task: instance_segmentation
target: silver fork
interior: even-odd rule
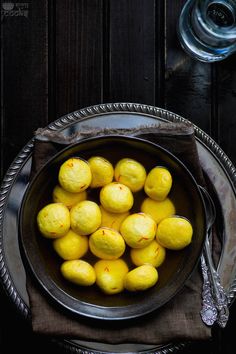
[[[201,312],[201,316],[203,321],[208,325],[212,325],[216,320],[221,328],[225,327],[227,323],[229,315],[228,303],[228,299],[225,290],[221,284],[220,277],[214,265],[212,257],[209,239],[211,238],[212,232],[212,227],[214,223],[216,217],[216,213],[215,206],[208,192],[202,187],[200,187],[203,195],[207,212],[207,233],[203,251],[203,255],[201,257],[201,262],[203,277],[203,304]]]

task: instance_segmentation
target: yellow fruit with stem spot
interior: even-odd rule
[[[79,193],[75,193],[69,192],[63,189],[61,186],[58,185],[54,187],[53,192],[53,202],[57,202],[62,203],[70,209],[76,204],[81,201],[86,200],[87,196],[87,192],[85,191]]]
[[[99,260],[94,266],[95,271],[96,275],[96,283],[103,292],[107,294],[115,294],[119,293],[124,290],[124,278],[126,274],[127,274],[129,270],[127,265],[124,260],[120,259],[115,260]]]
[[[155,237],[156,231],[156,224],[154,220],[148,215],[144,213],[135,213],[127,217],[123,222],[120,228],[120,231],[125,241],[130,247],[135,248],[142,248],[150,244]]]
[[[100,201],[104,209],[110,212],[117,213],[123,213],[128,211],[132,208],[134,200],[133,195],[131,191],[128,187],[123,184],[117,182],[113,182],[103,187],[100,192]]]
[[[98,229],[100,227],[101,223],[101,212],[99,207],[95,202],[86,200],[81,202],[80,202],[71,208],[70,212],[71,222],[71,226],[72,230],[81,235],[88,235],[92,233]]]
[[[106,228],[102,227],[104,228],[100,228],[90,236],[89,241],[89,246],[92,253],[99,258],[109,260],[113,259],[117,259],[124,253],[125,249],[125,243],[123,238],[119,232],[113,229]]]
[[[71,260],[78,259],[82,257],[87,253],[88,249],[88,240],[87,236],[82,236],[77,234],[71,230],[69,230],[69,232],[65,235],[53,241],[53,247],[59,256],[65,260]]]
[[[191,224],[186,218],[177,216],[173,216],[162,220],[159,224],[157,230],[156,236],[157,242],[161,244],[164,247],[173,250],[180,250],[188,246],[191,242],[193,233],[193,229]]]
[[[48,238],[56,238],[64,236],[68,232],[70,228],[70,214],[68,208],[64,205],[60,203],[50,203],[44,207],[40,210],[37,216],[37,221],[38,227],[42,235]]]
[[[141,206],[141,211],[145,213],[150,215],[157,224],[162,220],[165,218],[175,214],[176,211],[173,202],[168,198],[166,198],[162,201],[157,201],[150,198],[145,198]]]
[[[92,188],[96,188],[105,186],[107,184],[111,183],[113,179],[114,171],[112,164],[106,159],[100,156],[93,156],[95,157],[91,157],[88,161],[92,174],[92,180],[90,186]]]
[[[149,264],[146,264],[135,268],[126,274],[124,278],[124,288],[130,291],[142,291],[147,289],[155,285],[158,279],[158,273],[156,269],[156,268]]]
[[[94,268],[87,262],[82,260],[67,260],[69,261],[64,261],[62,265],[61,266],[61,272],[64,278],[73,283],[82,286],[90,286],[94,284],[96,280],[96,276]]]
[[[129,187],[132,192],[136,192],[142,189],[144,185],[146,177],[146,171],[142,164],[135,160],[130,158],[126,158],[119,160],[115,167],[115,180]]]
[[[166,256],[166,252],[164,247],[159,244],[156,240],[153,240],[149,245],[143,248],[136,249],[132,248],[130,252],[131,259],[133,263],[137,266],[139,266],[145,264],[150,264],[156,268],[160,266],[164,261]]]
[[[156,165],[148,174],[145,182],[144,189],[146,194],[151,198],[158,201],[161,201],[165,199],[169,193],[171,189],[172,185],[172,177],[169,171],[165,167],[157,166]]]
[[[105,227],[114,229],[118,231],[119,231],[121,225],[124,220],[129,214],[129,212],[121,213],[113,213],[109,212],[106,210],[101,206],[100,207],[102,218],[101,227]]]
[[[59,172],[58,179],[60,184],[62,188],[69,192],[76,193],[82,192],[89,187],[92,179],[92,174],[88,162],[80,158],[73,157],[65,161],[61,166]]]

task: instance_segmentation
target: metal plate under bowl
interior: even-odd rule
[[[30,319],[29,301],[26,289],[26,274],[19,249],[18,236],[18,215],[23,196],[28,185],[32,159],[33,140],[31,140],[21,151],[12,163],[4,178],[0,193],[1,198],[0,213],[0,276],[2,284],[18,312],[28,320]],[[223,285],[226,289],[231,303],[235,299],[236,289],[236,245],[235,241],[236,227],[236,220],[232,211],[236,210],[236,196],[235,192],[236,176],[235,168],[220,147],[206,134],[196,126],[194,126],[200,160],[202,166],[214,189],[217,200],[224,201],[221,206],[224,227],[220,232],[222,240],[222,250],[218,267],[222,280]],[[97,105],[71,113],[55,121],[47,126],[51,130],[61,131],[66,137],[86,127],[113,128],[136,128],[143,125],[156,124],[161,121],[172,122],[179,122],[187,120],[171,112],[156,107],[138,104],[126,103],[114,103]],[[167,354],[182,349],[186,343],[175,344],[169,343],[168,345],[155,347],[150,345],[124,344],[114,346],[102,343],[94,343],[73,339],[51,340],[72,353],[89,354],[118,353]]]

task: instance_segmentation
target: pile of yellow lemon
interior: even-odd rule
[[[166,255],[166,249],[179,250],[185,247],[191,242],[193,230],[190,222],[185,217],[175,216],[175,206],[168,196],[172,186],[172,177],[167,168],[156,166],[147,173],[143,165],[134,159],[128,158],[122,158],[114,167],[108,160],[100,156],[94,156],[87,160],[75,157],[67,159],[60,167],[58,177],[58,183],[52,193],[52,202],[41,209],[38,214],[37,219],[38,227],[42,235],[53,240],[53,246],[58,255],[64,260],[61,266],[61,273],[67,280],[82,286],[90,286],[96,283],[101,290],[107,294],[115,294],[124,290],[139,291],[147,289],[155,285],[158,279],[157,268],[164,262]],[[133,206],[135,193],[144,189],[146,197],[145,197],[138,212],[130,213]],[[95,188],[100,188],[99,204],[88,199],[88,192]],[[121,258],[125,251],[128,253],[133,266],[129,268],[126,261]],[[92,263],[85,260],[88,251],[98,258]]]

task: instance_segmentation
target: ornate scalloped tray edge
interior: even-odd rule
[[[18,311],[26,319],[30,320],[30,310],[26,303],[20,296],[9,272],[3,248],[3,223],[9,194],[16,178],[22,167],[30,157],[33,147],[33,140],[32,138],[16,157],[9,168],[2,182],[0,193],[0,279],[3,287]],[[188,120],[172,112],[160,108],[138,103],[110,103],[106,104],[101,104],[85,108],[66,115],[49,124],[47,128],[51,130],[62,130],[75,123],[100,115],[104,115],[114,113],[135,113],[165,120],[172,122],[187,122]],[[220,165],[224,170],[231,184],[235,195],[236,173],[236,169],[230,160],[219,146],[208,135],[195,125],[194,126],[195,134],[197,139],[208,149],[212,152]],[[67,350],[77,353],[84,354],[98,354],[109,353],[86,348],[76,344],[72,345],[71,341],[65,340],[60,341],[53,339],[51,340]],[[172,353],[185,347],[188,343],[180,343],[178,344],[170,344],[166,346],[154,348],[147,351],[139,351],[139,353],[160,354]],[[228,293],[229,303],[232,303],[236,294],[236,277],[228,288]]]

